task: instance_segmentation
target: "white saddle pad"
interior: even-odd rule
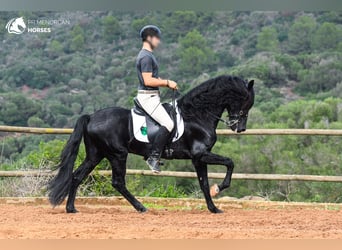
[[[145,116],[142,116],[135,113],[133,109],[131,111],[132,116],[133,130],[133,131],[135,139],[141,142],[149,143],[148,137],[146,131],[147,133],[148,127],[146,130],[146,120]],[[174,138],[173,137],[173,142],[174,142],[180,139],[184,132],[184,124],[182,116],[180,114],[178,107],[176,107],[177,119],[177,132]]]

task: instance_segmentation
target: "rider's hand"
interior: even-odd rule
[[[176,82],[171,80],[168,80],[168,87],[171,89],[177,90],[178,88],[178,86]]]

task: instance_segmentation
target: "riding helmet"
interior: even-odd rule
[[[145,41],[148,36],[153,36],[151,37],[155,36],[159,38],[161,37],[161,31],[157,26],[153,25],[147,25],[143,27],[140,32],[140,36],[143,41]]]

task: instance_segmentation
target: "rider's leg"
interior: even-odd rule
[[[162,105],[160,101],[160,97],[159,94],[139,94],[138,93],[137,98],[140,104],[147,113],[157,122],[162,126],[163,126],[170,132],[172,132],[174,125],[173,121]]]
[[[154,173],[158,173],[161,171],[160,168],[160,159],[163,151],[169,139],[169,135],[170,135],[169,131],[163,126],[161,126],[157,134],[152,143],[152,147],[150,153],[150,155],[146,161],[146,162],[150,168]]]
[[[152,144],[150,155],[146,162],[152,170],[152,171],[157,173],[160,172],[160,163],[159,165],[161,155],[168,141],[170,133],[173,130],[174,126],[173,120],[170,117],[164,108],[161,104],[159,95],[155,94],[150,95],[142,94],[138,94],[138,100],[147,113],[148,112],[152,118],[158,122],[161,126]]]

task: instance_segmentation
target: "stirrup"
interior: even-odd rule
[[[148,166],[152,171],[154,173],[160,173],[161,171],[160,166],[160,162],[158,158],[152,157],[150,156],[146,161],[146,162]]]

